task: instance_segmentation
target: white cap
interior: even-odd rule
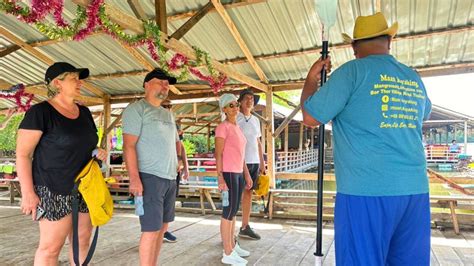
[[[237,102],[237,97],[233,94],[228,93],[221,95],[219,99],[219,106],[221,110],[230,103],[233,102]]]

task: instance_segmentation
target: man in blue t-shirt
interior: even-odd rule
[[[323,67],[330,68],[330,59],[317,61],[309,71],[301,97],[301,102],[305,125],[314,126],[332,121],[334,141],[334,154],[337,189],[335,212],[335,229],[336,263],[347,265],[429,265],[430,257],[430,229],[429,186],[426,171],[426,163],[422,142],[422,123],[430,114],[431,104],[422,81],[416,72],[398,61],[389,54],[392,37],[396,34],[398,23],[388,27],[385,17],[380,13],[374,15],[357,17],[354,29],[354,38],[345,35],[345,39],[351,42],[356,59],[343,64],[331,76],[327,83],[316,92],[320,79],[320,72]]]

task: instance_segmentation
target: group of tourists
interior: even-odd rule
[[[344,265],[429,265],[430,239],[430,219],[428,183],[421,131],[423,120],[428,118],[431,108],[423,83],[417,73],[390,56],[390,47],[398,27],[396,23],[389,27],[383,15],[379,14],[357,17],[353,37],[345,36],[352,46],[356,59],[344,64],[332,73],[329,81],[319,88],[321,69],[331,70],[330,58],[317,60],[309,70],[301,96],[304,123],[312,127],[332,121],[337,189],[335,213],[336,264]],[[27,112],[19,127],[17,145],[17,168],[22,194],[21,208],[23,213],[39,220],[40,240],[35,256],[35,265],[55,265],[66,238],[72,239],[71,192],[76,175],[89,160],[98,143],[97,129],[89,109],[75,102],[80,93],[82,82],[90,74],[88,69],[75,67],[68,63],[60,62],[52,65],[46,70],[45,79],[50,99],[35,105]],[[129,192],[135,196],[142,196],[144,213],[139,218],[141,229],[139,251],[140,265],[157,265],[163,240],[168,231],[168,225],[175,219],[175,203],[181,171],[184,180],[189,174],[184,150],[168,99],[169,87],[178,81],[159,68],[147,73],[143,82],[144,98],[129,105],[123,112],[124,157],[130,181]],[[226,118],[215,129],[215,152],[218,188],[228,194],[227,202],[223,205],[220,229],[223,247],[222,264],[245,265],[251,252],[241,247],[235,236],[236,214],[242,205],[242,221],[238,236],[256,239],[261,238],[249,225],[252,191],[256,187],[258,176],[265,173],[265,168],[259,119],[250,113],[260,98],[247,88],[237,97],[229,92],[219,97],[219,108]],[[79,231],[80,260],[84,261],[90,242],[92,227],[86,203],[80,198]],[[95,156],[104,162],[108,155],[100,148]],[[410,116],[399,115],[400,110],[410,110]],[[40,209],[43,216],[37,218]],[[395,91],[412,92],[399,94]]]

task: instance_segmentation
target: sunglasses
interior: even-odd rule
[[[228,107],[233,108],[236,107],[240,107],[240,103],[237,103],[233,104],[235,103],[231,103],[225,106]]]
[[[170,109],[172,108],[172,105],[166,104],[165,105],[161,105],[163,108]]]

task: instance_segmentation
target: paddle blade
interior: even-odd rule
[[[328,29],[335,24],[336,19],[337,5],[337,0],[316,0],[316,10],[321,21],[321,22],[327,30]]]

